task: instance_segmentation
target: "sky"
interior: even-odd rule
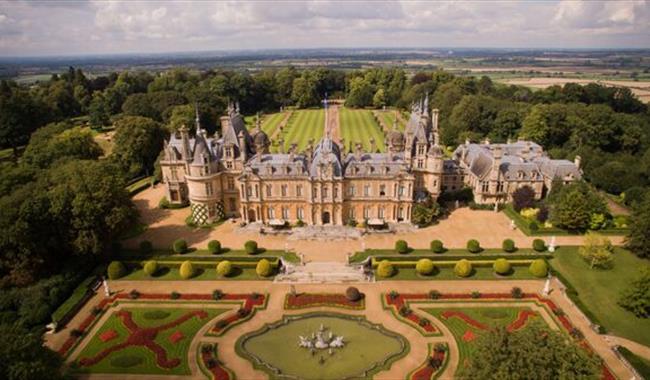
[[[0,0],[0,56],[22,56],[173,52],[255,49],[384,47],[559,48],[650,48],[650,0],[619,1],[533,0],[489,1],[282,1],[126,1],[92,0],[50,1]]]

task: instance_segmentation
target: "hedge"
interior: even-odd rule
[[[504,259],[505,258],[501,258],[494,261],[493,268],[495,272],[496,273],[500,275],[504,275],[508,274],[511,270],[511,265],[508,260]]]
[[[174,252],[178,254],[183,254],[187,252],[188,248],[187,243],[185,240],[181,239],[176,239],[178,240],[175,240],[172,247]]]
[[[187,279],[191,278],[194,274],[194,268],[191,262],[189,260],[183,262],[180,267],[179,273],[180,275],[183,279]]]
[[[262,259],[257,263],[256,268],[256,273],[261,277],[267,277],[271,275],[273,271],[273,268],[270,263],[267,259]]]
[[[501,257],[494,259],[471,259],[449,260],[431,260],[434,266],[439,267],[454,267],[458,261],[469,261],[473,266],[480,267],[493,267],[495,261]],[[415,268],[418,262],[413,260],[400,260],[402,261],[384,259],[380,261],[373,259],[371,262],[373,268],[378,268],[379,264],[384,261],[389,261],[394,268]],[[511,260],[508,260],[511,266],[530,266],[535,260],[531,259]]]
[[[395,244],[395,251],[396,251],[401,254],[409,253],[408,252],[408,245],[406,241],[402,240],[398,240]]]
[[[462,277],[467,277],[471,275],[472,271],[472,263],[465,259],[461,259],[463,260],[458,261],[454,267],[454,272],[457,276]]]
[[[227,260],[223,260],[217,264],[216,270],[218,275],[225,277],[226,277],[232,274],[233,268],[233,267],[231,262]]]
[[[418,260],[415,267],[417,272],[422,275],[429,275],[434,272],[435,267],[432,260],[425,258]]]
[[[444,251],[444,247],[442,241],[438,240],[432,240],[430,244],[430,248],[433,253],[443,253]]]
[[[52,321],[57,323],[57,330],[63,328],[95,294],[93,290],[93,285],[98,277],[93,275],[87,278],[76,287],[70,297],[57,308],[52,314]]]
[[[473,239],[472,239],[467,242],[467,250],[472,253],[479,253],[481,250],[480,244],[477,240]]]
[[[378,264],[377,269],[377,275],[380,277],[386,278],[391,277],[394,273],[394,269],[393,265],[390,261],[386,260],[383,260]]]
[[[210,240],[207,247],[210,254],[220,254],[222,249],[221,244],[218,240]]]
[[[158,268],[158,263],[154,260],[148,260],[143,267],[143,270],[147,275],[152,276],[157,272]]]
[[[529,271],[533,276],[540,278],[546,277],[548,273],[548,266],[545,260],[541,259],[536,259],[530,264]]]
[[[246,253],[252,255],[258,253],[258,246],[257,242],[253,240],[250,240],[245,242],[244,246]]]
[[[502,244],[502,249],[506,252],[511,253],[517,250],[514,242],[512,239],[505,239]]]
[[[534,250],[538,252],[542,252],[546,250],[546,243],[541,239],[534,239],[533,242],[532,246]]]

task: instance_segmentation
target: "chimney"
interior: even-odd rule
[[[581,157],[580,155],[576,155],[574,159],[574,163],[577,168],[580,169],[581,167]]]
[[[362,151],[362,146],[358,141],[355,145],[355,158],[357,161],[361,161]]]
[[[435,130],[433,134],[434,136],[434,144],[435,146],[439,146],[439,134],[437,130]]]
[[[181,153],[182,155],[182,159],[186,160],[190,160],[191,153],[190,149],[189,132],[188,128],[183,124],[181,128],[179,130],[182,142]]]
[[[376,151],[376,144],[375,139],[371,137],[369,141],[370,143],[370,149],[371,153],[375,153]]]
[[[244,134],[241,130],[238,136],[240,152],[241,157],[243,161],[247,161],[247,148],[246,139]]]
[[[437,132],[438,130],[438,129],[439,109],[433,109],[432,112],[432,124],[433,130]]]
[[[466,138],[465,141],[465,145],[469,145],[471,143],[469,138]]]

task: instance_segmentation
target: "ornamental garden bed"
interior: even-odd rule
[[[236,378],[233,372],[222,364],[217,355],[217,344],[203,343],[199,345],[197,357],[199,363],[199,367],[205,376],[212,380],[230,380]]]
[[[316,307],[333,307],[349,309],[361,310],[365,309],[365,298],[361,298],[357,301],[351,301],[344,294],[330,293],[300,293],[296,294],[288,294],[285,296],[284,309],[300,309]]]
[[[452,333],[459,348],[460,356],[459,365],[463,365],[464,361],[471,356],[473,347],[472,342],[487,330],[500,326],[504,327],[511,331],[525,328],[531,323],[544,323],[548,328],[548,325],[539,313],[531,309],[529,305],[536,305],[541,306],[547,315],[551,319],[586,349],[593,352],[592,348],[558,306],[551,300],[532,293],[523,293],[520,298],[514,298],[508,293],[462,294],[440,293],[436,292],[433,298],[428,294],[421,293],[415,294],[400,294],[396,292],[390,292],[382,295],[382,301],[385,309],[390,309],[394,316],[418,330],[424,336],[433,335],[423,329],[416,319],[425,319],[429,316],[434,318],[434,323],[443,323]],[[607,365],[603,361],[603,379],[615,379]],[[417,303],[421,311],[414,311],[410,308]],[[506,303],[507,305],[495,306],[494,303]],[[410,310],[406,319],[404,309]],[[458,302],[458,307],[452,304]],[[487,301],[491,305],[484,305]]]
[[[429,353],[425,361],[418,367],[407,375],[407,380],[430,380],[437,379],[443,373],[449,362],[448,347],[447,343],[438,343],[436,344],[428,343]]]

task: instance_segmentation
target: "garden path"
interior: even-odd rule
[[[340,126],[339,111],[340,105],[336,103],[330,103],[328,107],[327,124],[325,127],[324,136],[329,135],[332,140],[338,144],[340,144]]]
[[[607,335],[606,338],[612,346],[616,346],[616,345],[625,347],[635,354],[647,360],[650,360],[650,347],[641,344],[630,340],[625,338],[620,337],[611,335]]]

